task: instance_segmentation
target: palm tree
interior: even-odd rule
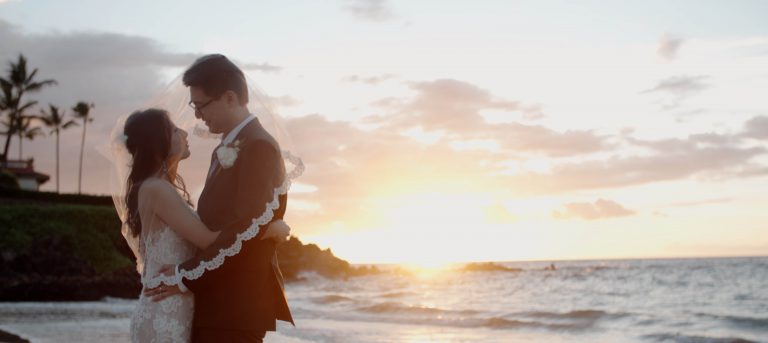
[[[19,139],[19,160],[23,160],[23,139],[26,138],[30,140],[34,140],[37,136],[44,135],[44,134],[40,127],[32,127],[32,123],[34,119],[38,118],[34,116],[24,116],[17,119],[19,124],[16,131]]]
[[[81,192],[82,168],[83,162],[84,142],[85,144],[86,131],[87,123],[94,121],[90,114],[90,110],[95,106],[91,103],[91,104],[81,101],[80,101],[71,109],[75,112],[75,117],[82,120],[83,124],[83,130],[81,146],[80,157],[79,171],[78,182],[78,193],[79,195]]]
[[[0,88],[2,92],[0,96],[0,115],[4,114],[4,112],[8,111],[8,118],[0,117],[2,120],[1,124],[4,126],[5,130],[2,134],[7,136],[7,139],[11,137],[14,133],[12,131],[14,120],[12,120],[10,112],[11,105],[13,101],[12,88],[11,84],[0,78]],[[5,155],[1,155],[0,161],[5,160]],[[6,141],[6,146],[8,143]]]
[[[11,106],[2,106],[11,108],[8,114],[8,118],[2,121],[3,126],[7,129],[2,133],[7,136],[6,141],[6,149],[0,160],[7,160],[9,145],[12,136],[15,134],[19,137],[19,159],[22,159],[22,140],[25,137],[31,140],[41,133],[37,127],[31,127],[31,122],[34,116],[24,115],[25,111],[36,105],[38,101],[29,101],[20,107],[15,105],[17,99],[10,98]],[[1,102],[6,102],[7,98],[3,98]]]
[[[20,54],[16,63],[10,61],[10,65],[7,78],[0,78],[0,87],[2,90],[2,99],[0,99],[2,106],[8,113],[9,119],[5,122],[7,130],[3,133],[6,135],[6,141],[2,158],[7,160],[12,134],[18,134],[24,123],[24,112],[36,104],[36,101],[28,101],[22,105],[22,100],[25,93],[38,91],[47,86],[56,84],[56,81],[51,79],[40,81],[34,81],[38,68],[33,69],[30,74],[28,71],[26,58]],[[24,136],[23,132],[20,136],[20,138]]]
[[[74,120],[66,118],[66,112],[62,111],[60,112],[58,107],[53,105],[49,104],[49,111],[42,110],[42,115],[38,117],[45,125],[47,127],[51,129],[50,134],[55,134],[56,138],[56,193],[60,192],[59,186],[60,172],[59,164],[60,152],[60,131],[67,128],[78,125]]]
[[[5,131],[1,133],[6,136],[6,141],[4,153],[1,157],[0,161],[4,161],[6,160],[9,143],[11,138],[15,133],[16,122],[15,117],[15,112],[11,111],[16,107],[15,103],[18,102],[13,94],[13,87],[11,83],[0,77],[0,87],[2,90],[2,96],[0,99],[0,113],[8,111],[8,118],[3,118],[2,123],[5,129]]]

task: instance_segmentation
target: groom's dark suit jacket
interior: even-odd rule
[[[293,322],[284,293],[283,279],[278,264],[274,241],[270,239],[262,240],[261,237],[266,230],[264,225],[257,236],[244,242],[239,253],[225,259],[221,267],[205,272],[200,278],[193,280],[185,278],[182,282],[195,294],[194,326],[198,328],[232,330],[275,331],[276,319]],[[202,260],[208,261],[217,256],[221,248],[229,248],[235,240],[235,235],[242,232],[265,211],[267,203],[273,199],[273,190],[282,184],[285,178],[285,169],[278,144],[255,118],[238,133],[236,140],[240,142],[237,161],[229,168],[218,167],[207,181],[198,203],[198,214],[209,229],[222,232],[211,246],[180,266],[181,270],[191,270]],[[287,195],[281,195],[279,199],[280,205],[274,212],[273,220],[282,219],[287,205]]]

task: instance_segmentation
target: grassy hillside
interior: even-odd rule
[[[0,301],[27,301],[96,300],[105,296],[124,297],[138,297],[141,287],[135,268],[132,254],[120,234],[120,223],[109,197],[101,197],[73,195],[57,195],[53,193],[17,192],[0,191]],[[349,263],[334,256],[329,249],[322,250],[313,244],[306,245],[293,236],[289,241],[278,246],[278,255],[280,266],[287,281],[297,280],[301,271],[312,271],[327,277],[346,277],[376,272],[372,269],[360,269],[351,267]],[[92,205],[109,201],[109,205]]]

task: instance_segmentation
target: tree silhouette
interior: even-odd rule
[[[40,127],[33,127],[32,124],[33,120],[38,118],[34,116],[23,116],[18,119],[20,123],[16,131],[19,138],[19,160],[23,160],[23,139],[26,138],[30,140],[34,140],[38,136],[44,135],[44,134]]]
[[[16,62],[10,62],[10,66],[7,78],[0,78],[0,88],[2,91],[2,97],[0,100],[0,108],[7,112],[8,118],[2,121],[6,129],[3,133],[7,136],[2,157],[2,160],[7,160],[12,135],[17,134],[19,135],[21,146],[21,139],[26,136],[26,132],[21,132],[25,123],[25,111],[38,103],[35,101],[28,101],[23,104],[23,100],[25,93],[40,91],[44,86],[55,85],[56,81],[51,79],[40,81],[34,81],[39,69],[36,68],[29,72],[27,66],[27,61],[25,57],[20,54]]]
[[[49,111],[42,110],[41,114],[38,118],[43,121],[44,125],[51,130],[49,134],[55,134],[56,142],[56,192],[60,193],[60,169],[59,165],[60,153],[60,131],[78,125],[73,119],[67,119],[66,112],[64,111],[59,111],[59,107],[49,104]]]
[[[87,123],[94,121],[89,111],[95,106],[91,103],[87,103],[80,100],[71,110],[75,113],[75,117],[82,120],[83,126],[81,146],[80,155],[79,172],[78,181],[78,194],[81,194],[81,190],[82,170],[83,160],[84,146],[86,134]]]

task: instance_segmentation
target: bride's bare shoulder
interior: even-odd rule
[[[153,198],[166,196],[173,193],[173,188],[170,183],[165,180],[156,177],[152,177],[147,179],[143,181],[139,190],[139,198],[146,198],[148,197]]]

